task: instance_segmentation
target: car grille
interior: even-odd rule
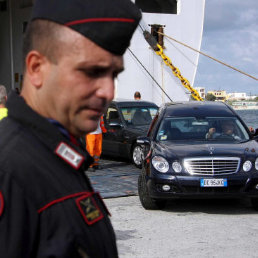
[[[192,175],[215,175],[230,174],[235,173],[238,171],[240,164],[240,158],[236,157],[215,157],[211,158],[190,158],[184,159],[184,166],[187,172],[191,174]]]

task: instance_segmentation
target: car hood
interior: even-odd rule
[[[253,155],[258,155],[258,143],[255,141],[250,141],[243,143],[202,143],[196,142],[188,143],[163,142],[155,143],[153,146],[153,155],[161,155],[167,158],[174,158],[176,157],[180,159],[185,157],[208,156],[210,157],[215,156],[236,156],[240,157],[244,154],[248,154],[249,153]]]

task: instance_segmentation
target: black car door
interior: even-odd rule
[[[103,136],[103,155],[121,156],[125,156],[126,148],[123,137],[124,133],[123,132],[125,128],[121,115],[118,109],[114,106],[110,106],[105,114],[104,119],[105,123],[105,127],[107,131]]]

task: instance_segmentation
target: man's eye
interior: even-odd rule
[[[101,69],[88,69],[90,70],[86,69],[88,70],[84,69],[81,69],[81,70],[86,76],[94,78],[98,77],[103,76],[103,74],[106,72]]]
[[[113,78],[116,79],[118,77],[119,73],[120,72],[114,72],[113,74]]]
[[[88,76],[95,77],[99,77],[103,75],[103,71],[99,70],[91,70],[93,71],[88,71],[88,74],[87,72]]]
[[[113,77],[114,79],[118,77],[119,74],[123,72],[124,69],[123,68],[118,70],[117,70],[113,72]]]
[[[119,70],[120,71],[115,71],[113,72],[108,69],[102,69],[96,68],[98,69],[80,69],[80,71],[84,73],[87,76],[92,78],[96,78],[106,76],[112,75],[109,73],[113,73],[112,74],[113,79],[117,78],[121,71]]]

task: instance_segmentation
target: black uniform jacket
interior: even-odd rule
[[[92,162],[92,158],[82,147],[74,145],[61,133],[57,127],[36,113],[25,103],[24,99],[12,92],[7,101],[8,115],[0,124],[0,257],[7,258],[64,257],[70,258],[77,257],[118,257],[114,232],[108,216],[108,212],[101,198],[93,190],[88,178],[84,172]]]

